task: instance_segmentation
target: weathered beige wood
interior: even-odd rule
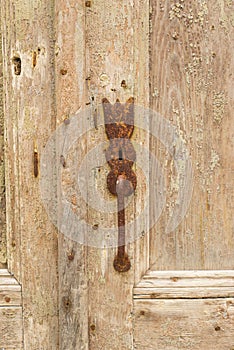
[[[182,349],[234,349],[233,325],[234,321],[234,275],[232,270],[234,261],[232,231],[232,204],[229,199],[233,186],[232,165],[230,161],[233,153],[233,140],[231,141],[233,129],[230,125],[233,90],[230,83],[233,70],[233,48],[231,37],[233,32],[231,2],[217,1],[187,2],[181,1],[173,3],[169,1],[161,2],[152,1],[150,91],[151,107],[176,126],[192,157],[194,172],[194,188],[189,210],[186,217],[174,232],[165,234],[166,225],[175,207],[181,204],[177,202],[178,186],[173,160],[160,142],[151,139],[151,150],[156,150],[156,154],[162,165],[166,182],[167,204],[159,221],[150,236],[150,269],[134,289],[134,344],[136,349],[163,349],[167,350]],[[196,269],[208,271],[179,271]],[[152,174],[153,180],[157,174]]]
[[[11,285],[0,285],[0,306],[11,306],[22,305],[21,291],[21,287],[18,285],[13,286]]]
[[[233,56],[233,2],[221,0],[187,1],[152,1],[151,42],[151,53],[150,86],[151,107],[177,127],[192,158],[194,174],[192,199],[186,217],[174,232],[166,234],[165,228],[174,207],[182,203],[176,203],[178,191],[178,185],[173,160],[166,151],[163,145],[152,141],[151,149],[156,148],[157,157],[161,162],[166,182],[167,200],[167,205],[157,225],[151,236],[150,249],[150,261],[156,270],[211,269],[232,269],[234,260],[233,219],[233,171],[233,129],[232,117],[233,103],[233,73],[234,69]]]
[[[6,261],[6,227],[5,223],[6,223],[5,200],[5,181],[4,158],[4,124],[3,101],[3,83],[2,60],[2,40],[0,40],[0,268],[5,267]],[[1,35],[1,8],[0,10],[0,37]]]
[[[135,317],[135,326],[134,330],[135,348],[140,350],[145,349],[154,350],[159,349],[168,350],[181,349],[192,350],[204,349],[211,350],[215,349],[220,350],[229,350],[234,348],[234,298],[220,298],[222,299],[190,300],[136,300],[134,313]]]
[[[53,2],[22,0],[18,1],[5,1],[1,3],[2,17],[4,72],[5,120],[6,180],[8,265],[8,267],[22,285],[24,316],[23,323],[24,327],[24,343],[25,349],[57,349],[58,337],[58,312],[57,293],[58,289],[57,276],[57,240],[56,231],[49,220],[41,202],[39,187],[40,168],[38,177],[34,177],[34,147],[38,150],[39,158],[48,138],[55,126],[54,101],[53,89],[54,85],[53,58],[54,54],[53,27]],[[22,312],[17,308],[17,322],[10,322],[8,338],[14,343],[18,339],[22,339]],[[20,333],[19,337],[15,332]]]
[[[22,308],[20,307],[0,307],[0,348],[8,350],[19,350],[23,349],[22,316]]]
[[[56,0],[55,5],[55,33],[56,37],[55,58],[56,98],[57,126],[61,125],[65,119],[69,117],[85,107],[87,102],[86,95],[85,54],[85,1],[70,0],[65,2],[61,0]],[[58,260],[59,282],[59,349],[69,350],[78,349],[88,349],[88,296],[86,271],[87,267],[86,248],[78,242],[74,241],[59,233],[59,251]],[[65,171],[65,178],[63,185],[65,190],[71,191],[72,185],[68,178],[72,176],[68,159]],[[79,154],[79,158],[74,158],[72,153],[70,157],[77,167],[84,158],[87,140],[84,140],[84,149]],[[60,208],[60,202],[57,207]],[[79,121],[81,126],[82,120]]]
[[[134,289],[134,299],[190,299],[213,298],[219,298],[234,297],[234,286],[224,287],[207,287],[201,286],[203,287],[180,287],[174,288],[170,287],[155,287],[151,288],[147,287],[138,288]]]
[[[21,306],[22,308],[21,287],[13,276],[5,269],[1,269],[0,272],[0,307],[3,306]]]
[[[229,271],[224,271],[149,271],[137,285],[134,289],[134,298],[136,299],[161,298],[159,299],[168,298],[207,298],[230,297],[234,297],[234,270]]]
[[[2,275],[4,276],[0,276],[0,285],[18,285],[18,282],[11,276],[10,275],[6,276]]]
[[[148,107],[149,76],[148,71],[149,56],[148,45],[149,4],[147,0],[124,2],[58,0],[54,2],[21,0],[11,1],[2,2],[3,23],[6,153],[7,232],[8,236],[9,267],[22,285],[24,306],[24,340],[26,349],[114,349],[132,350],[134,345],[139,349],[234,349],[233,319],[234,301],[229,297],[233,296],[233,241],[231,233],[231,189],[232,177],[230,161],[233,150],[230,142],[232,134],[230,104],[232,93],[230,75],[233,70],[231,35],[231,1],[179,1],[174,5],[170,1],[158,2],[152,1],[151,78],[150,86],[151,106],[177,126],[192,155],[195,173],[193,198],[186,219],[173,234],[164,235],[167,220],[175,205],[178,188],[172,160],[160,144],[152,142],[151,149],[156,148],[166,176],[168,206],[151,236],[150,249],[147,234],[126,248],[132,261],[132,269],[127,274],[119,274],[112,268],[116,249],[87,248],[59,234],[58,249],[56,232],[42,206],[37,178],[33,176],[33,152],[35,144],[40,155],[51,134],[67,117],[91,105],[90,121],[91,133],[84,136],[76,161],[80,164],[88,150],[106,138],[103,128],[95,128],[95,112],[104,96],[113,102],[118,98],[124,103],[131,95],[135,97],[136,103]],[[0,319],[10,326],[3,339],[12,342],[9,346],[1,343],[4,324],[0,323],[0,347],[21,349],[22,337],[22,310],[14,305],[21,302],[20,287],[7,271],[0,271],[0,306]],[[116,226],[116,216],[98,213],[73,199],[74,205],[83,205],[86,219],[96,228],[105,225]],[[140,210],[144,196],[144,188],[140,170],[136,167],[138,186],[134,200],[127,210],[127,219],[135,218]],[[107,165],[92,173],[103,197],[109,196],[106,187]],[[148,135],[136,129],[132,139],[148,145]],[[15,75],[16,61],[21,57],[21,75]],[[150,271],[138,282],[151,265],[157,270],[171,270],[166,273]],[[214,271],[174,271],[184,269],[218,269]],[[63,185],[68,188],[71,184],[65,174]],[[136,320],[133,325],[133,308]],[[12,301],[11,308],[4,307]],[[145,226],[149,223],[146,215]]]
[[[234,271],[229,271],[224,271],[215,271],[217,272],[209,271],[201,271],[205,273],[200,275],[189,271],[177,271],[169,271],[172,273],[166,275],[162,272],[161,274],[157,272],[153,272],[153,276],[149,275],[147,279],[146,275],[137,286],[155,287],[159,287],[161,286],[166,287],[170,287],[174,286],[175,288],[178,286],[182,287],[185,286],[201,286],[205,287],[210,286],[234,286]]]
[[[113,104],[117,98],[124,104],[129,97],[134,96],[136,104],[147,106],[148,100],[148,18],[149,10],[148,1],[137,0],[133,2],[111,1],[91,1],[91,7],[87,7],[86,18],[86,74],[88,78],[88,97],[87,102],[91,101],[93,109],[97,108],[104,96]],[[102,249],[88,247],[89,298],[89,349],[121,349],[125,350],[133,348],[132,327],[132,288],[135,277],[137,281],[148,267],[147,262],[148,254],[144,254],[147,248],[147,234],[138,244],[136,248],[137,258],[137,264],[135,264],[135,256],[134,245],[127,244],[127,251],[131,260],[132,268],[126,273],[119,273],[114,270],[113,263],[116,252],[116,248]],[[100,230],[104,227],[117,227],[117,215],[105,215],[101,213],[95,212],[90,209],[88,215],[89,222]],[[134,199],[126,212],[126,220],[134,219],[136,213],[140,211],[141,200],[143,196],[139,169],[136,169],[139,182],[139,186],[135,195]],[[108,164],[92,174],[100,191],[100,196],[111,199],[106,186],[106,179],[109,169]],[[90,148],[107,139],[104,131],[100,128],[88,138],[88,144]],[[148,143],[147,139],[142,131],[136,129],[132,139]],[[90,124],[94,127],[93,119]],[[147,217],[145,223],[147,227]],[[141,252],[142,259],[139,258]]]
[[[207,270],[208,271],[151,271],[144,275],[142,279],[138,284],[138,286],[166,286],[164,287],[171,286],[198,286],[196,285],[205,286],[212,286],[210,285],[219,286],[225,286],[230,285],[228,286],[234,285],[234,270],[215,271],[211,271]]]
[[[180,279],[190,279],[192,280],[198,278],[202,280],[205,278],[208,278],[215,281],[216,279],[225,278],[233,278],[234,276],[234,270],[186,270],[178,271],[180,270],[166,271],[162,271],[150,270],[144,275],[142,280],[151,280],[151,279],[155,280],[159,279],[168,280],[178,277],[178,281]]]

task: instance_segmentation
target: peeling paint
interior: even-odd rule
[[[213,172],[215,168],[219,167],[220,165],[220,158],[216,151],[214,149],[213,151],[212,149],[211,154],[210,166],[209,166],[211,171]]]

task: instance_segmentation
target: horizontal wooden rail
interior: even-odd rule
[[[225,270],[223,271],[149,271],[136,286],[134,289],[134,299],[149,299],[180,298],[209,298],[230,297],[234,297],[234,270]]]

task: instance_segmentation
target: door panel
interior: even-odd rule
[[[174,210],[183,204],[178,200],[179,184],[179,173],[175,168],[175,160],[160,141],[151,138],[151,150],[154,150],[164,172],[166,196],[166,206],[156,226],[151,230],[149,251],[150,269],[136,285],[134,289],[134,342],[136,349],[168,350],[183,349],[234,350],[234,275],[233,204],[233,124],[231,120],[231,108],[233,100],[232,75],[234,70],[232,41],[233,29],[232,3],[227,1],[195,1],[161,2],[151,1],[151,12],[150,106],[177,128],[179,136],[189,153],[193,164],[193,192],[188,211],[172,232],[166,233],[167,223]],[[157,173],[151,172],[152,184],[157,182]]]
[[[224,271],[149,271],[138,284],[134,289],[134,313],[135,317],[134,332],[134,338],[136,349],[161,349],[165,350],[184,349],[205,349],[212,350],[215,348],[219,350],[229,350],[233,349],[234,343],[234,272],[226,270]]]
[[[158,112],[178,129],[178,133],[191,157],[193,168],[193,193],[189,208],[185,217],[174,231],[166,234],[165,229],[167,223],[175,208],[182,205],[178,200],[178,174],[175,168],[174,160],[160,142],[152,140],[151,149],[157,149],[156,153],[164,173],[167,203],[158,223],[151,234],[150,251],[150,266],[158,270],[227,269],[233,269],[234,265],[233,212],[233,181],[234,167],[233,156],[234,152],[232,115],[233,103],[233,73],[234,69],[233,58],[233,1],[180,1],[176,2],[168,1],[152,1],[151,36],[151,48],[150,85],[151,108]],[[153,180],[158,175],[152,172]]]
[[[177,349],[194,350],[234,350],[234,298],[226,298],[212,299],[208,298],[206,299],[182,299],[146,300],[138,300],[135,304],[135,315],[136,319],[135,332],[135,348],[141,350],[173,350]]]

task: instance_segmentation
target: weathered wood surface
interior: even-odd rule
[[[21,287],[14,277],[5,269],[0,269],[0,307],[5,306],[22,306]]]
[[[94,111],[100,103],[104,96],[113,104],[117,98],[124,104],[129,97],[134,96],[136,103],[147,107],[148,99],[148,22],[149,6],[148,1],[138,1],[124,3],[120,1],[93,1],[87,9],[86,16],[86,73],[89,78],[87,102],[91,101]],[[89,300],[89,349],[116,349],[131,350],[133,345],[132,311],[133,307],[132,298],[132,289],[135,277],[138,281],[147,268],[147,235],[134,248],[134,244],[128,244],[126,248],[131,261],[132,267],[127,273],[119,273],[114,270],[113,263],[116,252],[115,248],[108,249],[88,248]],[[142,205],[141,200],[144,194],[139,168],[133,170],[137,172],[138,186],[133,200],[126,211],[126,221],[134,220]],[[88,214],[88,220],[100,230],[104,227],[117,227],[117,215],[99,213],[89,209]],[[117,203],[116,198],[110,196],[106,186],[106,177],[109,171],[108,164],[93,171],[94,182],[100,191],[100,195]],[[104,131],[100,128],[90,135],[87,143],[90,148],[107,139]],[[135,129],[132,139],[147,144],[147,138],[142,131]],[[134,264],[136,259],[138,264]]]
[[[204,349],[211,350],[215,349],[220,350],[229,350],[234,348],[234,298],[221,298],[219,299],[208,299],[184,300],[180,299],[174,300],[139,300],[135,301],[135,307],[134,311],[135,321],[134,333],[135,345],[135,349],[144,350],[142,349],[153,350],[159,349],[168,350],[182,349],[191,350],[197,350]]]
[[[5,20],[3,26],[5,63],[6,98],[5,102],[7,145],[6,149],[7,161],[7,209],[9,264],[10,270],[14,272],[23,285],[25,347],[36,348],[40,345],[46,348],[57,348],[57,310],[59,309],[60,334],[59,345],[61,349],[108,347],[130,349],[132,345],[131,311],[132,307],[132,288],[134,281],[133,268],[129,275],[119,275],[112,269],[115,249],[103,250],[90,248],[87,257],[85,248],[60,235],[58,260],[59,268],[59,307],[57,303],[56,252],[56,237],[41,205],[38,189],[38,179],[33,178],[33,147],[36,142],[39,156],[53,128],[61,124],[66,117],[87,105],[93,100],[96,107],[105,95],[112,102],[119,97],[122,103],[133,94],[138,104],[147,104],[148,94],[148,1],[142,1],[124,6],[119,2],[113,4],[102,2],[56,2],[54,14],[51,4],[39,1],[33,4],[19,0],[13,7],[8,1],[2,6]],[[143,263],[138,255],[137,275],[138,279],[147,268],[148,254],[144,254]],[[146,234],[138,245],[139,255],[145,251]],[[89,137],[84,143],[84,152],[93,144]],[[135,135],[136,139],[144,141],[145,136],[139,130]],[[140,207],[141,190],[139,185],[136,206]],[[89,278],[89,310],[87,306],[87,282]],[[128,250],[134,262],[134,245]],[[97,218],[89,211],[88,217],[97,223]],[[102,186],[106,187],[106,175],[103,171]],[[112,226],[113,222],[110,217],[106,222]],[[109,320],[110,307],[114,316]],[[17,70],[21,58],[21,73]],[[56,120],[53,118],[56,104]],[[54,34],[56,43],[54,48],[53,43]],[[85,156],[81,152],[80,161]],[[104,303],[100,309],[99,301]],[[138,80],[145,82],[139,85]],[[119,287],[122,293],[117,293]]]
[[[18,1],[1,1],[2,14],[4,91],[5,103],[6,162],[7,232],[8,256],[8,267],[22,285],[23,295],[23,311],[24,343],[25,349],[58,349],[58,307],[57,298],[58,290],[57,267],[57,240],[56,231],[49,220],[41,202],[39,187],[39,177],[35,178],[34,173],[34,148],[36,144],[39,157],[48,138],[55,126],[54,78],[53,61],[54,54],[53,27],[53,2],[43,1]],[[17,337],[14,332],[22,332],[21,322],[22,312],[17,309],[17,321],[9,326],[12,331],[11,338],[13,343]]]
[[[191,155],[194,173],[193,186],[193,194],[189,209],[185,218],[174,232],[165,235],[166,224],[175,207],[182,204],[177,202],[178,187],[177,176],[172,159],[161,143],[152,142],[151,149],[157,148],[157,156],[161,163],[166,181],[167,197],[167,205],[156,227],[151,236],[150,249],[150,261],[156,270],[211,269],[232,269],[234,261],[233,216],[233,144],[233,124],[232,120],[233,106],[233,74],[234,70],[233,53],[233,2],[221,0],[187,1],[152,1],[151,38],[151,48],[150,89],[151,107],[177,127],[178,131]]]
[[[181,283],[182,280],[187,283],[193,283],[194,280],[199,280],[203,281],[207,279],[208,279],[215,282],[216,280],[220,280],[220,278],[228,278],[233,279],[234,277],[234,271],[232,270],[193,270],[191,271],[187,270],[177,271],[179,270],[167,271],[162,271],[150,270],[143,276],[142,280],[139,284],[145,282],[143,281],[148,281],[150,282],[151,280],[160,282],[162,280],[164,284],[170,281],[173,281]]]
[[[56,103],[57,117],[57,126],[61,125],[65,119],[86,107],[86,100],[85,41],[85,1],[70,0],[66,2],[60,1],[56,1],[55,12],[55,35],[56,39],[55,50]],[[74,241],[60,233],[58,243],[59,300],[59,349],[69,350],[76,349],[88,349],[88,306],[87,271],[87,247],[82,245],[78,242]],[[73,165],[66,159],[65,179],[62,184],[65,191],[68,189],[68,200],[70,200],[69,194],[74,185],[71,182]],[[82,143],[76,145],[81,149],[77,160],[72,153],[68,154],[73,162],[78,166],[84,158],[87,145],[86,137]],[[85,122],[82,118],[79,123]]]
[[[2,39],[0,42],[0,268],[5,267],[6,261],[6,227],[5,222],[6,224],[5,201],[5,181],[4,158],[4,124],[3,101],[3,83],[2,60]],[[1,8],[0,10],[0,36],[1,34]]]
[[[143,279],[138,283],[134,289],[134,299],[142,299],[185,298],[191,299],[198,298],[209,298],[230,297],[234,297],[234,271],[224,270],[226,271],[151,271],[145,275]]]
[[[23,324],[22,317],[22,307],[17,307],[13,306],[15,307],[0,307],[0,348],[8,350],[19,350],[24,349],[23,346],[23,331],[22,322]]]
[[[133,327],[137,349],[201,349],[207,336],[206,349],[233,347],[233,300],[229,298],[209,300],[141,300],[141,298],[188,298],[228,296],[233,292],[232,275],[221,275],[211,282],[212,272],[206,276],[192,275],[189,281],[173,273],[174,281],[168,276],[147,275],[136,288],[134,306],[132,298],[132,289],[152,263],[155,270],[212,269],[233,269],[233,242],[231,234],[231,182],[233,178],[230,167],[232,150],[230,141],[232,131],[230,105],[232,91],[230,81],[232,58],[230,1],[205,1],[151,2],[151,57],[150,86],[151,106],[177,126],[191,153],[195,171],[193,199],[186,219],[173,234],[164,235],[165,224],[175,205],[178,188],[172,160],[161,147],[152,141],[151,149],[158,148],[157,155],[162,164],[167,179],[168,205],[158,225],[151,235],[150,253],[147,234],[127,247],[133,267],[127,274],[119,274],[112,268],[116,249],[104,249],[82,246],[61,234],[57,235],[42,206],[39,190],[39,177],[35,178],[33,172],[33,150],[36,143],[39,156],[52,132],[67,118],[76,112],[91,106],[89,119],[92,132],[84,136],[79,145],[77,164],[81,163],[88,151],[106,138],[103,128],[95,128],[95,112],[104,96],[114,103],[117,97],[123,103],[131,96],[135,96],[136,104],[148,107],[149,83],[148,62],[149,1],[137,0],[126,4],[122,2],[59,0],[54,3],[43,0],[32,1],[11,1],[2,2],[5,100],[7,224],[9,267],[22,284],[24,305],[24,335],[25,349],[112,349],[133,350]],[[98,213],[72,197],[73,206],[82,205],[87,219],[95,228],[116,225],[116,216]],[[127,212],[127,219],[134,219],[141,209],[144,189],[141,171],[135,167],[139,180],[136,195]],[[94,181],[102,196],[110,199],[106,186],[106,175],[109,170],[108,165],[93,170]],[[136,130],[132,138],[148,146],[148,136],[141,130]],[[20,308],[11,307],[17,315],[14,332],[20,332],[17,339],[21,340]],[[72,187],[68,180],[69,167],[64,168],[63,188]],[[0,302],[6,303],[6,287],[0,294]],[[9,284],[11,279],[4,272],[0,278]],[[17,295],[12,293],[12,302],[17,303]],[[133,325],[133,310],[135,305],[135,321]],[[19,72],[19,57],[21,61],[21,72]],[[20,288],[13,283],[11,293],[14,288]]]
[[[23,349],[22,345],[23,343],[23,327],[22,308],[21,287],[16,280],[5,268],[0,271],[0,348],[7,349]]]
[[[233,297],[234,293],[233,270],[234,255],[232,234],[233,216],[233,165],[231,161],[233,153],[233,130],[231,119],[233,96],[232,80],[233,70],[233,3],[229,1],[181,1],[173,3],[169,1],[159,2],[151,1],[151,25],[150,106],[177,127],[179,133],[191,155],[194,173],[192,198],[188,212],[185,218],[174,232],[166,234],[165,227],[175,207],[182,204],[177,202],[178,182],[172,158],[160,142],[151,139],[151,150],[155,150],[162,167],[166,181],[167,204],[161,217],[150,237],[150,250],[149,255],[151,269],[134,288],[134,344],[137,349],[163,349],[167,350],[182,349],[234,349],[234,308]],[[178,271],[178,270],[208,270],[210,271]]]
[[[21,287],[18,285],[0,285],[0,307],[3,306],[13,306],[20,305],[22,304],[21,291]]]

